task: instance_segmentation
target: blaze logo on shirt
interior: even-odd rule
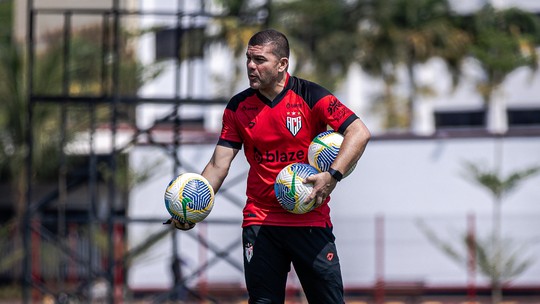
[[[296,112],[295,111],[291,112],[287,112],[286,122],[286,126],[287,128],[293,136],[296,136],[302,127],[302,121],[301,119],[300,112]],[[291,115],[293,116],[288,116]]]
[[[253,155],[255,161],[259,164],[266,162],[272,163],[275,162],[299,162],[304,161],[305,155],[304,150],[290,151],[284,151],[274,150],[268,151],[268,150],[263,153],[256,148],[254,148]]]

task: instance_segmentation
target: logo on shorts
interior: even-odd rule
[[[253,244],[248,242],[244,246],[244,254],[248,263],[249,263],[253,255]]]
[[[300,114],[302,113],[294,111],[292,112],[287,112],[286,122],[286,126],[293,136],[295,136],[299,132],[302,127],[302,122]],[[291,115],[293,116],[288,116]]]
[[[334,253],[332,252],[328,252],[330,253],[327,253],[326,257],[328,261],[331,261],[334,257]]]

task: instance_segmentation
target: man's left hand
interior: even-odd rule
[[[316,208],[323,204],[327,198],[329,196],[336,186],[337,182],[328,172],[323,172],[307,177],[304,181],[304,183],[313,183],[313,189],[311,193],[307,199],[308,202],[314,199],[316,200],[314,206]]]
[[[195,223],[182,222],[176,219],[172,218],[170,218],[170,219],[163,223],[164,224],[171,224],[176,228],[184,231],[192,229],[195,225]]]

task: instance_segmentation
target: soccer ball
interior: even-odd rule
[[[306,213],[314,209],[315,199],[308,202],[307,198],[312,191],[313,185],[309,183],[302,183],[306,178],[312,175],[319,173],[315,168],[307,164],[301,163],[293,163],[283,168],[277,176],[274,186],[275,194],[279,202],[284,209],[292,213],[299,214]]]
[[[193,224],[201,221],[205,219],[213,208],[214,200],[214,193],[213,189],[207,180],[202,175],[194,173],[183,173],[172,180],[167,187],[164,196],[166,209],[173,218],[183,223]]]
[[[318,171],[323,172],[327,171],[337,156],[344,138],[343,135],[332,130],[328,130],[317,135],[310,144],[308,150],[308,158],[309,164],[317,169]],[[344,177],[348,176],[356,168],[356,162],[351,169],[346,172],[343,176]]]

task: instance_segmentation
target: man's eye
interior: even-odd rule
[[[252,57],[246,56],[247,63],[248,62],[252,61],[256,64],[260,64],[266,61],[266,58],[264,57]]]

